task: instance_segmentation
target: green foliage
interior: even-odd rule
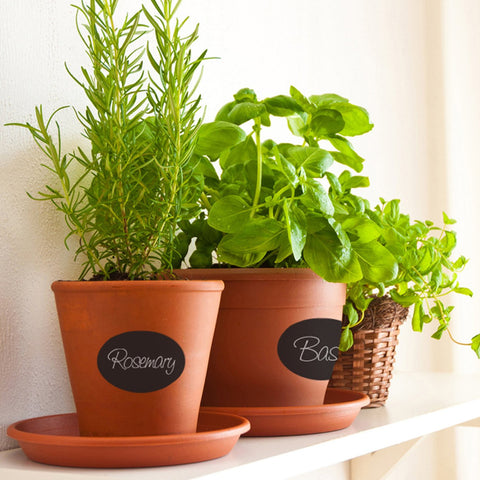
[[[411,221],[408,215],[401,213],[399,200],[386,201],[381,198],[381,203],[372,210],[367,209],[366,213],[370,218],[377,237],[377,243],[393,255],[398,264],[397,274],[387,281],[377,282],[366,276],[359,281],[348,283],[347,305],[345,312],[350,321],[347,330],[359,323],[358,312],[363,313],[368,306],[368,300],[377,295],[388,294],[396,302],[405,307],[412,307],[412,329],[421,333],[425,324],[434,321],[438,323],[432,337],[439,340],[446,331],[453,340],[449,327],[453,306],[449,306],[444,303],[444,297],[453,294],[472,296],[471,290],[460,286],[457,276],[468,261],[465,257],[453,258],[453,252],[456,245],[456,233],[448,228],[456,222],[443,213],[444,226],[439,227],[430,221]],[[470,345],[480,358],[480,336],[476,335]],[[381,267],[383,259],[379,250],[378,259],[372,267],[377,268]],[[349,345],[345,342],[340,348],[347,349]]]
[[[409,217],[401,212],[398,200],[383,202],[372,210],[365,199],[353,193],[353,189],[369,187],[369,178],[357,174],[363,169],[363,159],[358,155],[347,137],[364,134],[372,128],[367,111],[334,94],[305,96],[292,86],[289,95],[280,95],[260,100],[252,89],[242,89],[217,113],[216,120],[201,129],[196,153],[205,164],[217,165],[204,178],[204,190],[201,201],[205,215],[190,223],[182,223],[182,235],[195,240],[195,250],[190,260],[191,267],[209,267],[215,262],[228,266],[247,267],[309,267],[327,281],[348,283],[348,297],[344,312],[350,322],[344,328],[340,345],[343,350],[350,348],[353,342],[352,328],[363,320],[363,314],[374,296],[388,294],[401,305],[413,307],[413,330],[421,331],[424,324],[436,320],[439,326],[432,337],[440,338],[448,329],[453,307],[443,304],[444,296],[451,293],[471,295],[471,291],[459,285],[456,274],[466,265],[466,258],[452,259],[457,236],[448,227],[456,222],[444,214],[444,226],[440,229],[431,222],[411,222]],[[273,117],[284,118],[294,138],[290,143],[278,143],[265,137]],[[480,355],[480,336],[476,336],[469,345]],[[342,166],[348,167],[338,175],[333,172],[341,170]]]
[[[202,205],[206,212],[205,218],[181,225],[185,235],[195,239],[196,250],[193,255],[195,266],[209,267],[214,261],[239,267],[286,266],[308,266],[329,282],[348,282],[370,277],[378,282],[388,281],[396,275],[397,267],[394,257],[372,235],[373,223],[365,213],[366,201],[352,193],[352,189],[370,185],[367,178],[354,175],[347,169],[338,177],[330,170],[336,164],[348,165],[354,170],[361,170],[363,161],[344,136],[364,133],[373,128],[366,111],[335,95],[318,95],[307,98],[292,86],[290,95],[279,95],[260,101],[252,89],[242,89],[218,113],[214,122],[201,126],[196,154],[216,165],[220,175],[205,176]],[[285,118],[294,137],[291,143],[276,143],[270,139],[263,139],[265,127],[271,125],[272,117]],[[201,221],[219,234],[208,242],[203,236],[204,230],[197,228]],[[320,146],[320,142],[330,143],[329,150]],[[382,262],[374,262],[381,254]]]
[[[480,358],[480,333],[472,338],[472,342],[471,346],[472,350],[476,353],[477,357]]]
[[[78,31],[91,64],[82,68],[80,77],[69,74],[83,90],[89,102],[84,112],[75,111],[90,145],[90,152],[85,152],[79,147],[74,152],[65,154],[61,151],[61,133],[57,122],[54,137],[50,132],[55,113],[45,121],[41,106],[36,108],[36,124],[16,124],[28,129],[39,147],[49,160],[45,167],[55,175],[56,183],[48,186],[35,198],[51,201],[64,215],[69,231],[66,242],[72,237],[78,237],[76,254],[85,265],[80,278],[88,274],[101,278],[148,278],[157,276],[159,272],[176,267],[186,247],[176,236],[179,223],[199,214],[198,199],[203,189],[203,174],[197,173],[197,158],[193,156],[200,127],[198,116],[200,98],[195,92],[200,65],[205,58],[205,51],[198,57],[192,57],[191,48],[198,36],[198,27],[190,34],[183,33],[185,21],[175,20],[174,15],[181,0],[151,0],[152,12],[144,8],[117,25],[116,10],[119,0],[89,0],[76,6]],[[144,40],[146,29],[141,20],[143,15],[153,30],[155,41],[146,47]],[[147,79],[144,73],[143,61],[146,55],[152,71]]]

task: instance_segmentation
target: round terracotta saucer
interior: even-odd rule
[[[125,437],[87,437],[79,436],[77,414],[66,414],[34,418],[13,423],[7,430],[8,435],[17,440],[27,457],[34,461],[52,465],[76,467],[111,468],[149,467],[192,463],[217,458],[225,455],[231,451],[241,434],[249,430],[250,426],[248,420],[232,414],[217,412],[205,412],[201,410],[199,417],[197,433],[172,435]]]
[[[351,425],[362,407],[367,406],[370,402],[369,397],[363,393],[340,389],[329,388],[326,393],[324,405],[314,406],[272,407],[202,407],[203,411],[230,413],[247,418],[251,424],[251,428],[244,436],[277,436],[322,433],[346,428]]]

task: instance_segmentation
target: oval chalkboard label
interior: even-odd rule
[[[281,336],[278,342],[278,355],[284,366],[297,375],[314,380],[328,380],[331,376],[335,362],[338,358],[338,349],[341,333],[341,321],[329,318],[314,318],[301,321],[288,327]]]
[[[166,387],[179,378],[185,368],[185,357],[183,351],[176,341],[165,335],[151,331],[129,331],[110,338],[101,348],[97,357],[98,368],[103,377],[111,384],[123,390],[138,393],[152,392]]]

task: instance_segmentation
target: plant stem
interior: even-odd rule
[[[113,59],[112,69],[115,79],[114,83],[115,87],[115,100],[114,105],[115,111],[113,116],[122,135],[124,128],[122,120],[122,113],[121,109],[124,84],[119,72],[120,56],[117,32],[113,16],[114,12],[109,2],[106,2],[106,13],[112,34],[112,44],[114,52]],[[121,145],[117,144],[115,153],[116,157],[117,169],[119,179],[118,186],[119,193],[118,198],[123,227],[125,245],[130,267],[126,273],[130,272],[134,263],[133,258],[125,201],[125,195],[122,177],[123,177],[123,160],[121,150]]]
[[[253,203],[253,207],[249,218],[253,218],[257,208],[260,197],[262,182],[262,171],[263,163],[261,147],[261,137],[260,133],[261,129],[261,121],[258,116],[255,120],[254,130],[255,132],[255,139],[257,150],[257,173],[255,193]]]
[[[446,330],[451,340],[456,344],[462,346],[470,346],[473,344],[471,343],[463,343],[456,340],[455,339],[452,334],[449,328],[446,329]]]
[[[362,322],[363,322],[365,315],[365,314],[366,311],[364,309],[361,313],[361,315],[358,320],[358,321],[353,324],[348,326],[348,328],[352,328],[358,325]]]

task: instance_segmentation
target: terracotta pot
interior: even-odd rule
[[[225,287],[220,306],[202,403],[206,406],[243,407],[313,405],[323,405],[325,392],[337,353],[341,329],[342,308],[345,302],[346,285],[328,283],[308,269],[191,269],[180,272],[184,277],[192,279],[220,279],[224,281]]]
[[[150,435],[192,433],[196,431],[200,403],[223,283],[219,281],[159,281],[54,282],[52,286],[55,296],[71,385],[77,411],[81,435],[100,436]]]

